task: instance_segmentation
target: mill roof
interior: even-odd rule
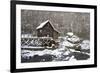
[[[51,26],[52,26],[55,31],[59,32],[53,25],[49,20],[47,20],[43,22],[36,28],[37,30],[42,28],[49,22]]]

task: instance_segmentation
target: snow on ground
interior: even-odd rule
[[[81,53],[78,51],[76,51],[72,49],[68,50],[67,48],[67,50],[63,48],[59,48],[61,49],[50,50],[46,49],[41,51],[34,51],[22,50],[22,55],[22,58],[25,59],[30,59],[37,55],[37,56],[41,56],[38,58],[43,58],[44,60],[46,55],[52,56],[56,57],[51,60],[54,61],[76,61],[76,58],[75,58],[73,53],[76,52],[77,53]],[[27,52],[25,53],[23,53],[23,52]],[[44,55],[44,59],[43,57]]]
[[[67,37],[67,40],[66,37],[60,38],[60,41],[59,46],[57,49],[49,50],[51,49],[37,50],[30,49],[32,50],[27,50],[23,49],[25,50],[22,49],[21,54],[22,60],[25,60],[21,62],[29,62],[27,61],[35,62],[39,62],[43,61],[41,62],[46,61],[72,61],[81,60],[85,60],[89,58],[90,57],[89,52],[85,52],[88,50],[90,50],[90,41],[88,40],[84,40],[80,43],[72,43],[72,42],[76,42],[80,40],[80,38],[76,36],[71,33],[68,34],[70,35],[74,35],[70,38]],[[74,47],[77,45],[79,45],[81,47],[80,50],[76,50]],[[24,46],[22,46],[26,48],[27,47],[28,48],[30,47]],[[40,47],[34,47],[36,49]],[[71,42],[70,42],[68,41],[73,41]],[[31,47],[30,48],[34,48],[32,47]]]
[[[62,48],[59,48],[54,50],[48,50],[48,49],[45,49],[45,50],[39,51],[38,49],[37,51],[31,50],[31,51],[30,50],[22,50],[22,57],[23,59],[27,59],[27,62],[28,60],[33,59],[34,60],[35,58],[32,58],[37,55],[39,57],[39,59],[42,58],[42,60],[39,61],[45,61],[46,60],[46,58],[48,59],[49,62],[49,59],[51,60],[51,58],[52,58],[52,61],[76,61],[76,60],[80,60],[81,58],[83,60],[89,58],[89,53],[81,52],[74,49],[68,49],[68,48],[66,48],[64,45]],[[87,44],[86,43],[89,43],[87,41],[85,41],[86,43],[84,43],[84,40],[83,43],[81,45],[84,48],[88,49],[89,48],[89,44],[88,47],[86,46]],[[52,58],[52,56],[55,56]],[[85,58],[85,55],[87,58]],[[37,59],[36,62],[38,62]],[[47,57],[45,57],[46,55]],[[79,56],[79,55],[81,55]],[[82,58],[82,57],[84,57]],[[84,44],[83,43],[84,43]],[[85,46],[84,45],[85,45]],[[86,46],[86,47],[85,47]],[[51,57],[50,57],[51,56]],[[50,57],[50,58],[49,57]],[[49,58],[49,59],[48,58]]]
[[[41,48],[45,48],[43,47],[37,47],[31,46],[23,45],[25,46],[21,46],[21,48],[32,48],[36,49]]]
[[[55,56],[56,57],[55,61],[60,59],[61,60],[63,55],[66,56],[68,56],[70,52],[68,51],[63,50],[61,49],[62,50],[58,49],[52,50],[44,49],[46,50],[38,51],[34,51],[22,50],[22,58],[24,59],[28,59],[34,57],[35,55],[42,56],[46,55],[46,54]],[[27,53],[24,53],[25,52]],[[54,60],[53,59],[53,61],[54,61]]]
[[[29,48],[34,50],[35,49],[40,49],[38,48],[44,49],[44,47],[38,46],[37,47],[24,45],[25,46],[21,46],[21,48]],[[48,46],[47,46],[47,48],[53,48]]]
[[[82,56],[84,56],[83,54],[90,55],[86,53],[80,53],[80,51],[76,51],[76,50],[72,49],[69,50],[67,48],[63,47],[63,48],[55,49],[55,50],[48,50],[48,49],[46,49],[41,51],[35,51],[33,50],[33,51],[29,51],[29,50],[22,50],[22,57],[23,59],[27,59],[28,61],[29,59],[33,59],[34,60],[35,58],[32,58],[37,55],[39,58],[42,58],[42,61],[45,61],[46,58],[45,58],[45,56],[52,58],[52,61],[76,61],[77,60],[77,57],[80,57],[77,55],[76,54],[78,54],[81,55],[82,54]],[[54,58],[51,57],[50,56],[54,56]],[[75,56],[77,56],[75,57]],[[74,54],[75,54],[75,55]],[[44,57],[44,58],[43,57]],[[44,60],[43,60],[44,59]]]

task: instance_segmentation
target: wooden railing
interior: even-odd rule
[[[24,37],[22,38],[21,39],[21,47],[26,46],[41,47],[46,45],[50,46],[50,42],[52,38],[50,37],[32,37],[28,38],[30,37],[26,38],[28,37]]]

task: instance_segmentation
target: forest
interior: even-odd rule
[[[60,33],[61,31],[60,36],[66,36],[67,31],[68,32],[72,32],[76,35],[83,38],[89,39],[90,35],[90,14],[88,13],[84,13],[80,12],[82,13],[76,12],[68,12],[52,11],[48,11],[32,10],[21,10],[21,34],[33,34],[31,35],[36,36],[36,27],[37,27],[43,22],[47,20],[51,20],[50,21],[54,26],[57,30],[59,30]]]

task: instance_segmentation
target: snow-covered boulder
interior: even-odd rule
[[[67,37],[67,41],[71,42],[72,43],[79,43],[80,42],[80,38],[78,36],[74,35],[72,37],[68,38]]]
[[[62,45],[68,47],[72,48],[73,47],[77,45],[75,44],[74,44],[68,41],[64,41]]]
[[[88,40],[83,40],[81,44],[79,45],[81,45],[81,49],[90,49],[90,41]]]
[[[67,35],[68,36],[70,37],[74,35],[72,32],[68,32]]]
[[[65,51],[63,54],[63,55],[67,56],[71,53],[69,51]]]
[[[60,49],[55,49],[57,50],[53,50],[51,54],[57,57],[62,56],[60,55],[64,52],[60,51],[58,50]]]
[[[77,61],[74,56],[71,56],[69,60],[70,61]]]

